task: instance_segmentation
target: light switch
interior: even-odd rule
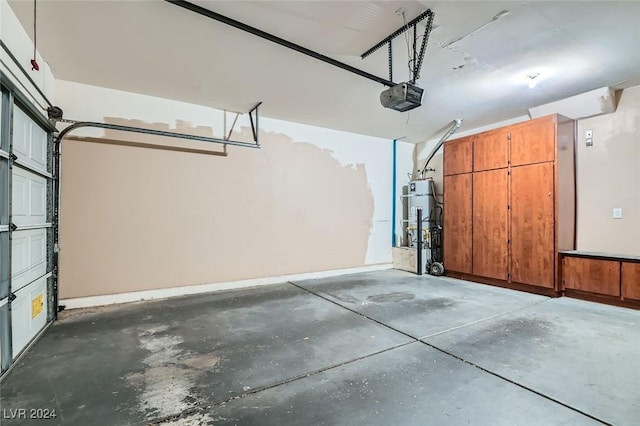
[[[613,209],[613,213],[612,215],[613,219],[622,219],[622,208],[615,208]]]
[[[588,147],[593,145],[593,131],[591,130],[586,130],[585,133],[585,143]]]

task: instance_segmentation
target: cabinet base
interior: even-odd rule
[[[569,289],[565,289],[565,296],[578,299],[594,302],[606,304],[616,306],[629,308],[639,310],[640,308],[640,301],[635,300],[631,299],[626,299],[622,300],[617,296],[613,296],[603,295],[575,290]]]
[[[552,297],[558,297],[562,296],[562,293],[549,288],[514,282],[509,282],[506,280],[502,280],[491,278],[478,276],[471,274],[455,272],[456,271],[447,271],[446,276],[454,278],[486,284],[520,291]]]

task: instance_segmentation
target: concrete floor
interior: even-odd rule
[[[554,299],[446,278],[420,277],[399,270],[290,283],[254,289],[200,295],[64,313],[0,385],[1,425],[22,424],[126,425],[135,424],[192,425],[211,424],[309,424],[556,425],[608,424],[637,425],[640,419],[640,312],[568,299]],[[56,419],[33,421],[7,418],[18,409],[56,409]]]

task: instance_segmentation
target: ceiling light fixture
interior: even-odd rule
[[[528,87],[530,88],[534,88],[537,84],[538,81],[537,80],[540,75],[540,73],[530,73],[532,74],[528,74],[527,77],[529,79],[528,83]]]

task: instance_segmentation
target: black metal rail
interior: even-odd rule
[[[261,30],[238,21],[189,2],[180,0],[164,0],[170,3],[190,11],[231,26],[275,43],[342,69],[348,71],[366,78],[389,87],[393,87],[396,83],[369,73],[306,48]]]
[[[420,22],[426,18],[429,17],[433,19],[434,14],[429,8],[415,18],[395,31],[375,45],[363,53],[360,57],[363,59],[370,55],[382,47],[386,44],[391,42],[395,38],[416,26]]]

